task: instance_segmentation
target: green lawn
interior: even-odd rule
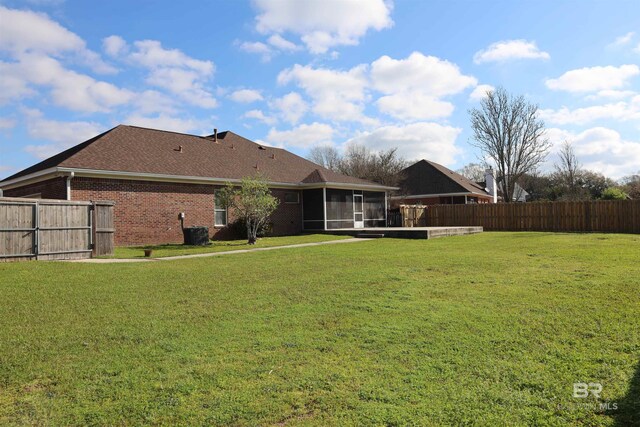
[[[0,264],[0,424],[52,425],[355,425],[638,425],[640,418],[640,235],[486,233],[427,241],[389,239],[158,263],[102,264],[35,262]],[[572,398],[574,382],[602,383],[601,402],[610,404],[610,410],[592,409],[593,399]]]
[[[259,238],[255,245],[247,245],[247,239],[227,241],[211,241],[211,245],[207,246],[192,246],[180,244],[149,245],[141,246],[116,247],[113,258],[137,258],[144,257],[144,249],[153,249],[152,257],[157,258],[162,257],[231,251],[235,250],[252,249],[263,247],[269,247],[328,241],[346,239],[350,238],[350,236],[340,236],[321,234],[303,234],[301,235],[282,237],[269,237]]]

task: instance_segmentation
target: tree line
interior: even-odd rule
[[[494,167],[499,191],[505,201],[513,200],[515,194],[523,188],[529,195],[527,200],[575,200],[640,198],[640,171],[616,181],[597,172],[584,169],[578,159],[571,143],[567,140],[561,146],[558,159],[552,172],[540,173],[540,166],[544,163],[552,146],[546,135],[544,122],[539,118],[538,106],[527,101],[524,96],[512,96],[502,87],[487,92],[478,107],[469,110],[470,124],[473,136],[471,144],[480,150],[482,161],[466,165],[457,172],[476,182],[484,181],[486,167]],[[390,186],[400,186],[402,181],[402,170],[412,163],[399,155],[396,147],[383,151],[374,151],[362,145],[350,144],[342,153],[332,146],[313,147],[310,151],[308,159],[322,166],[343,174],[373,181]]]

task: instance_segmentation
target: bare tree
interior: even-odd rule
[[[538,106],[527,102],[523,96],[513,97],[502,87],[487,93],[486,97],[481,100],[479,108],[474,108],[469,111],[474,139],[473,145],[480,149],[486,157],[492,160],[496,165],[498,174],[500,178],[499,184],[504,201],[512,201],[517,182],[524,174],[534,172],[539,164],[543,162],[551,146],[545,135],[544,122],[538,118]]]
[[[579,184],[579,180],[581,169],[581,165],[578,160],[573,148],[570,142],[565,141],[560,148],[559,157],[559,161],[555,164],[556,174],[560,182],[565,188],[565,198],[572,199],[578,199],[582,197]]]
[[[482,165],[478,163],[470,163],[457,170],[456,172],[471,180],[475,182],[481,182],[485,180],[485,172],[487,168]]]
[[[307,158],[311,161],[326,168],[336,171],[338,171],[341,159],[338,150],[332,146],[328,145],[318,146],[312,148],[309,152]]]
[[[371,175],[373,171],[373,165],[375,161],[375,155],[366,146],[357,144],[348,144],[343,155],[340,162],[339,171],[343,174],[360,178],[365,179]]]
[[[340,162],[339,171],[343,174],[373,181],[384,185],[393,186],[398,186],[403,177],[401,173],[403,169],[407,166],[406,160],[399,156],[395,147],[385,151],[373,152],[363,145],[351,144],[347,148]]]
[[[633,199],[640,199],[640,170],[636,173],[622,178],[621,181],[624,191]]]
[[[328,146],[323,146],[315,147],[311,149],[307,158],[312,161],[322,166],[343,174],[363,179],[374,181],[384,185],[393,186],[397,186],[402,179],[401,172],[407,165],[406,160],[399,156],[396,147],[385,151],[375,152],[363,145],[355,144],[349,144],[342,156],[334,147]]]

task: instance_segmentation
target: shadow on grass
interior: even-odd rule
[[[614,417],[616,426],[624,427],[631,426],[640,426],[640,362],[637,367],[634,375],[631,380],[627,393],[622,400],[618,402],[618,409],[615,411],[611,411],[610,414]]]

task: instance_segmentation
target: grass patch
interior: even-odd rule
[[[331,245],[169,262],[108,265],[46,262],[0,263],[0,424],[50,425],[89,424],[248,425],[632,425],[640,420],[640,289],[639,236],[627,235],[523,233],[487,233],[427,241],[382,239],[344,245]],[[618,410],[599,410],[572,396],[574,382],[600,382],[603,386],[601,402],[617,402]]]
[[[342,236],[323,234],[301,234],[301,235],[278,237],[269,237],[259,238],[255,245],[247,245],[247,239],[224,241],[211,241],[211,245],[205,246],[192,246],[180,244],[170,244],[138,246],[116,247],[113,256],[107,258],[116,258],[127,259],[144,257],[144,250],[149,249],[153,250],[152,257],[157,258],[173,256],[198,254],[207,253],[259,248],[291,245],[298,244],[322,242],[336,240],[347,239],[351,236]]]

